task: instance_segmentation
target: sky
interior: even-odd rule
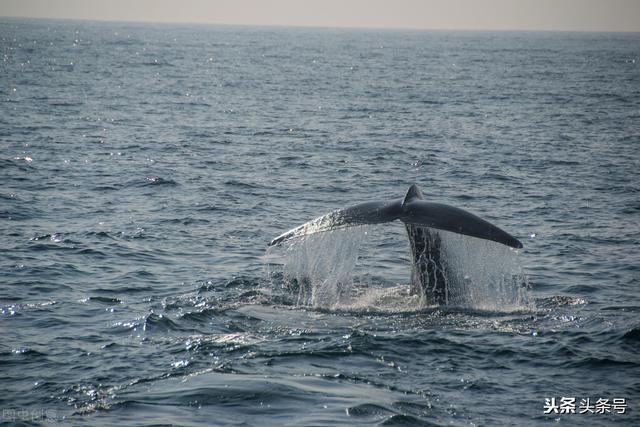
[[[391,28],[443,29],[534,30],[585,31],[640,31],[640,0],[0,0],[0,16],[123,21],[230,24],[235,25],[268,25],[291,26]]]

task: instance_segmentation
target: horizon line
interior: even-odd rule
[[[43,21],[63,21],[96,23],[133,24],[187,25],[202,26],[213,26],[259,28],[288,28],[303,29],[352,30],[410,31],[441,31],[496,32],[565,33],[594,33],[639,34],[640,30],[584,29],[555,29],[533,28],[496,28],[480,27],[476,28],[460,27],[409,27],[380,26],[322,25],[268,24],[234,23],[228,23],[193,21],[150,20],[126,19],[119,20],[92,18],[82,18],[40,17],[16,15],[0,15],[0,19]]]

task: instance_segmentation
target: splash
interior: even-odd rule
[[[284,281],[284,290],[294,294],[298,305],[308,305],[318,308],[334,308],[351,288],[353,283],[353,274],[361,244],[365,235],[358,227],[336,230],[290,240],[282,246],[282,253],[274,254],[279,248],[270,248],[267,253],[271,261],[269,265],[273,265],[279,254],[283,269]]]
[[[530,294],[528,282],[519,263],[519,251],[491,241],[470,237],[444,231],[438,231],[441,237],[441,247],[446,264],[449,287],[449,304],[456,306],[481,310],[501,312],[509,312],[535,309],[533,299]]]
[[[322,309],[341,311],[360,311],[401,312],[421,310],[429,306],[424,296],[414,292],[415,288],[411,286],[412,266],[408,239],[402,227],[375,226],[367,225],[334,230],[293,239],[267,251],[265,264],[270,275],[277,278],[274,283],[294,304]],[[518,262],[519,252],[498,243],[438,230],[431,230],[441,237],[441,256],[445,262],[448,285],[448,305],[473,310],[500,312],[529,311],[534,308],[527,281]]]

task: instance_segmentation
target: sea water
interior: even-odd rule
[[[0,338],[0,415],[8,423],[91,425],[549,425],[637,425],[640,394],[640,226],[640,113],[640,35],[627,33],[467,32],[231,27],[1,19],[0,24]],[[461,207],[501,227],[525,243],[517,253],[490,243],[449,235],[447,253],[466,287],[452,307],[423,307],[404,294],[410,279],[410,256],[402,224],[385,224],[360,230],[368,235],[322,236],[325,241],[299,250],[300,269],[285,269],[287,257],[271,260],[266,244],[280,233],[334,209],[363,202],[399,198],[416,182],[429,200]],[[627,399],[627,413],[579,414],[585,399]],[[290,287],[288,271],[334,275],[324,287]],[[560,414],[551,402],[573,397],[576,414]]]

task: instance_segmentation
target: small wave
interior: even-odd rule
[[[72,101],[54,101],[49,104],[49,106],[54,107],[80,107],[84,105],[84,103]]]
[[[483,178],[485,178],[489,180],[506,181],[513,181],[515,180],[512,176],[500,174],[493,172],[489,173],[487,173],[483,174]]]
[[[158,332],[178,331],[182,329],[178,324],[165,315],[161,314],[149,313],[145,318],[143,324],[143,330],[148,331]]]
[[[568,166],[573,166],[578,165],[581,163],[579,162],[570,160],[554,159],[548,159],[547,161],[548,163],[553,165]]]
[[[113,238],[110,234],[105,231],[89,231],[85,233],[85,236],[96,237],[100,238],[101,239],[108,239],[113,240]]]
[[[51,242],[47,242],[43,243],[35,243],[30,246],[30,250],[36,252],[59,251],[68,251],[73,250],[76,248],[59,245],[56,245]]]
[[[146,270],[141,269],[139,270],[131,271],[120,276],[119,277],[120,280],[127,281],[133,279],[146,279],[153,278],[154,274]]]
[[[28,171],[30,167],[29,165],[33,159],[28,156],[23,157],[18,157],[11,159],[0,159],[0,169],[4,169],[10,167],[19,169],[24,171]]]
[[[250,183],[236,180],[229,180],[224,182],[224,184],[229,186],[241,188],[254,189],[263,189],[266,188],[262,185],[254,183]]]
[[[225,211],[228,209],[218,205],[204,205],[206,206],[201,206],[196,208],[197,211],[206,212]]]
[[[377,425],[386,426],[412,426],[435,427],[441,427],[443,424],[438,424],[428,421],[419,418],[415,416],[402,414],[394,414]]]
[[[536,305],[540,308],[554,308],[558,307],[567,306],[582,305],[587,304],[587,300],[579,297],[574,297],[562,295],[555,296],[544,298],[540,298],[536,300]]]
[[[147,177],[145,182],[138,184],[141,186],[177,186],[178,184],[175,180],[171,179],[167,179],[157,176],[150,176],[148,177]]]
[[[177,218],[165,219],[160,222],[174,224],[188,225],[197,224],[206,224],[210,223],[210,221],[206,219],[190,217],[186,217],[182,218]]]
[[[640,210],[640,201],[636,200],[632,200],[625,204],[627,205],[621,210],[621,213],[626,214],[637,214]]]
[[[92,186],[92,191],[99,192],[115,191],[120,189],[122,185],[117,184],[114,184],[110,185],[100,185],[93,187]]]
[[[581,295],[594,293],[600,290],[596,286],[585,284],[580,284],[571,286],[565,290],[573,294]],[[580,304],[573,301],[569,305],[575,305]]]
[[[210,308],[206,308],[199,311],[191,311],[183,314],[178,317],[182,321],[186,321],[198,323],[204,323],[208,322],[224,313],[224,309]]]
[[[145,233],[145,229],[141,227],[136,227],[135,229],[131,230],[120,231],[118,234],[119,237],[126,240],[142,239],[146,239],[148,237]],[[135,255],[139,257],[143,256],[144,255],[139,253]]]
[[[392,409],[379,405],[367,403],[349,407],[346,410],[347,414],[352,417],[369,417],[391,415],[395,413]]]
[[[32,348],[24,347],[16,347],[10,350],[12,351],[6,353],[15,355],[19,355],[28,358],[36,358],[47,357],[46,353],[36,350]]]
[[[640,342],[640,326],[637,326],[627,331],[622,337],[625,341],[632,342],[636,342],[636,343]]]
[[[254,286],[259,283],[256,278],[251,277],[247,276],[237,276],[225,282],[223,286],[226,288],[243,287],[250,287]]]
[[[122,302],[123,301],[115,297],[94,296],[96,297],[90,297],[85,300],[87,301],[96,302],[108,304],[121,304]]]
[[[125,280],[125,284],[117,285],[111,285],[107,288],[108,287],[100,288],[95,288],[94,291],[98,293],[113,294],[122,294],[124,295],[129,294],[136,295],[142,293],[147,293],[155,290],[154,287],[147,285],[141,285],[133,283],[129,280]]]
[[[111,409],[112,405],[104,400],[99,400],[95,402],[90,402],[83,405],[79,407],[76,411],[71,414],[75,416],[92,414],[101,411],[106,411]]]
[[[60,241],[59,236],[60,235],[54,234],[36,234],[29,240],[34,241],[49,240],[56,241]]]
[[[596,369],[610,367],[618,369],[626,367],[637,369],[640,363],[636,361],[624,360],[620,360],[607,357],[584,357],[565,364],[566,367],[579,368]],[[570,356],[574,356],[576,352],[570,351],[568,355]]]
[[[154,59],[154,60],[142,62],[141,65],[145,66],[160,67],[175,67],[172,63],[165,61]]]
[[[107,254],[106,253],[96,249],[90,248],[85,248],[81,249],[77,249],[76,254],[86,256],[93,256],[97,258],[106,258]]]

